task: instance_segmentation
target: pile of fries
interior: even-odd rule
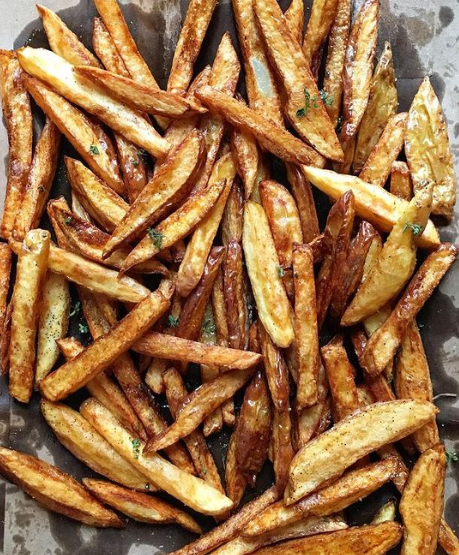
[[[36,389],[44,418],[65,448],[106,480],[84,479],[82,484],[48,463],[0,446],[0,472],[48,508],[95,527],[124,527],[118,512],[145,523],[175,523],[199,535],[202,527],[184,508],[157,495],[164,491],[187,508],[216,518],[219,525],[174,555],[317,554],[380,555],[402,542],[402,554],[434,555],[438,542],[449,555],[459,555],[459,541],[442,517],[446,458],[439,437],[429,369],[415,317],[456,259],[458,247],[441,241],[432,219],[451,220],[457,185],[443,113],[427,76],[406,113],[399,113],[391,47],[387,43],[376,63],[379,0],[366,0],[353,22],[351,0],[314,0],[304,37],[303,0],[294,0],[284,14],[275,0],[232,0],[242,56],[241,61],[228,33],[223,36],[212,64],[196,74],[195,65],[218,0],[191,0],[177,45],[166,90],[161,90],[138,50],[116,0],[94,0],[100,16],[94,20],[92,53],[53,11],[38,5],[50,47],[0,51],[1,94],[10,150],[0,249],[0,363],[13,399],[27,404]],[[386,504],[365,527],[349,527],[342,511],[391,481],[402,495],[399,501]],[[63,140],[81,157],[64,159],[69,183],[69,197],[49,198]],[[225,427],[232,427],[223,482],[205,439]],[[244,506],[243,498],[269,460],[274,468],[274,486]],[[320,230],[311,184],[329,198],[328,219]],[[47,119],[34,147],[31,100]],[[71,317],[91,340],[87,347],[67,334]],[[77,412],[66,403],[70,395],[84,387],[89,395]],[[200,372],[201,384],[192,391],[186,374]],[[243,69],[248,99],[235,92]],[[166,415],[156,399],[167,397]],[[418,461],[408,468],[405,457]],[[242,405],[233,399],[242,391]]]

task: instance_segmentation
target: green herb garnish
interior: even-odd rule
[[[285,274],[285,270],[281,267],[283,266],[277,266],[277,273],[280,278],[283,278]]]
[[[133,439],[132,441],[133,453],[134,459],[138,459],[140,454],[140,451],[141,443],[139,439]]]
[[[79,323],[78,325],[79,331],[80,333],[85,334],[89,332],[89,328],[88,325]]]
[[[404,226],[403,231],[404,232],[408,229],[410,229],[413,236],[419,236],[423,231],[423,227],[417,224],[415,224],[411,222],[406,222]]]
[[[216,331],[216,327],[213,318],[206,318],[203,323],[202,326],[202,333],[207,336],[213,335]]]
[[[454,463],[459,461],[459,457],[458,456],[455,452],[447,451],[446,452],[446,458],[447,464]]]
[[[71,308],[70,317],[77,315],[80,312],[81,308],[81,302],[77,301]]]
[[[139,160],[133,159],[132,162],[133,166],[137,167],[138,165],[139,167],[140,162]]]
[[[332,106],[334,101],[333,98],[334,97],[329,96],[327,92],[322,89],[322,90],[319,91],[319,94],[321,99],[326,106]]]
[[[164,235],[159,231],[151,227],[147,229],[147,233],[149,236],[153,241],[155,247],[159,250],[161,249]]]
[[[89,148],[89,153],[93,155],[99,155],[100,153],[99,148],[95,145],[91,144]]]
[[[173,315],[169,315],[167,321],[167,327],[170,328],[175,328],[178,326],[179,322],[179,317],[174,317]]]
[[[299,109],[298,109],[296,113],[297,117],[304,117],[308,111],[312,108],[318,108],[317,97],[315,96],[311,97],[311,96],[309,92],[305,87],[304,91],[305,106]]]
[[[71,224],[73,220],[74,219],[70,216],[69,216],[64,219],[64,222],[67,226]]]

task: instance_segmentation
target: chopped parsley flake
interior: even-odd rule
[[[64,222],[67,226],[71,224],[73,220],[74,219],[70,216],[69,216],[64,219]]]
[[[80,312],[81,308],[81,302],[77,301],[71,308],[70,317],[77,315]]]
[[[151,227],[147,229],[147,233],[149,236],[153,241],[155,247],[159,250],[161,249],[164,235],[159,231]]]
[[[316,96],[311,97],[311,96],[309,92],[305,87],[304,91],[304,96],[305,102],[304,107],[298,109],[296,113],[297,117],[304,117],[308,111],[312,108],[318,108],[318,104],[317,100],[318,100]]]
[[[179,322],[179,317],[174,317],[173,315],[169,315],[167,321],[167,327],[170,328],[175,328],[178,326]]]
[[[202,333],[207,336],[209,336],[215,333],[216,331],[216,327],[214,322],[212,318],[206,318],[203,323],[202,326]]]
[[[459,457],[458,456],[455,452],[447,451],[446,452],[446,458],[447,464],[454,463],[459,461]]]
[[[319,94],[321,99],[326,106],[332,106],[334,101],[333,98],[334,97],[329,96],[327,92],[323,90],[320,90]]]
[[[93,155],[99,155],[100,153],[99,148],[97,146],[92,144],[89,149],[89,153]]]
[[[138,459],[140,454],[140,451],[141,443],[139,439],[133,439],[132,441],[133,453],[134,459]]]
[[[89,328],[87,324],[80,324],[82,323],[78,324],[79,332],[83,334],[85,334],[89,332]]]
[[[413,236],[419,236],[423,231],[423,227],[417,224],[415,224],[411,222],[406,222],[404,226],[403,231],[404,232],[408,229],[410,229],[412,233]]]
[[[283,278],[285,274],[285,272],[283,268],[281,267],[283,266],[277,266],[277,273],[280,278]]]

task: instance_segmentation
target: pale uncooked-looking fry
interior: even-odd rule
[[[332,171],[312,167],[302,166],[302,170],[307,178],[319,189],[336,200],[348,190],[353,190],[356,204],[356,214],[369,222],[382,231],[389,232],[407,207],[408,202],[391,194],[381,187],[364,182],[357,177],[338,174]],[[416,242],[420,247],[434,248],[438,247],[440,243],[439,235],[433,223],[429,220],[423,233],[416,238]]]
[[[454,206],[456,201],[456,178],[445,119],[438,99],[428,77],[425,77],[410,107],[405,144],[405,151],[413,182],[414,193],[425,187],[426,182],[433,184],[433,214],[442,216],[448,220],[452,218]]]
[[[379,7],[379,0],[366,0],[362,7],[352,28],[347,46],[343,76],[344,91],[343,100],[343,121],[341,137],[344,142],[348,141],[354,137],[358,129],[368,103],[378,31]]]
[[[15,285],[12,300],[11,335],[9,349],[10,364],[9,373],[9,387],[10,395],[21,402],[29,402],[33,388],[36,354],[35,344],[40,306],[41,289],[45,278],[50,246],[50,233],[44,230],[32,230],[27,233],[19,251]]]
[[[303,172],[297,167],[292,164],[286,164],[287,176],[289,182],[291,186],[291,190],[292,194],[295,199],[300,219],[304,243],[309,243],[315,239],[319,234],[319,228],[317,214],[311,187],[309,183],[304,176]]]
[[[413,195],[413,187],[410,172],[407,163],[402,161],[395,161],[392,165],[390,179],[390,193],[398,197],[410,201]]]
[[[400,502],[400,513],[402,517],[404,526],[404,537],[401,551],[402,555],[418,554],[423,555],[434,555],[436,551],[441,517],[443,509],[444,485],[446,466],[445,449],[439,445],[426,451],[422,454],[411,472]]]
[[[398,96],[396,86],[396,80],[390,43],[386,42],[381,56],[377,65],[371,81],[368,103],[360,124],[357,140],[353,164],[354,170],[359,173],[364,165],[370,153],[380,138],[390,117],[396,113],[398,105]]]
[[[141,115],[124,104],[107,96],[89,81],[76,75],[73,70],[73,66],[52,52],[42,49],[34,49],[30,47],[24,47],[18,51],[18,57],[22,67],[28,73],[37,78],[42,80],[71,102],[75,103],[89,112],[134,143],[144,148],[155,157],[160,157],[166,154],[170,146]]]
[[[5,320],[7,311],[7,300],[9,289],[11,275],[12,257],[12,252],[8,245],[4,243],[0,243],[0,332],[3,333]]]
[[[394,501],[389,501],[383,505],[377,512],[373,518],[370,524],[380,524],[384,522],[391,521],[395,521],[396,511],[396,506]]]
[[[154,453],[147,456],[143,454],[144,446],[143,442],[131,436],[129,432],[123,428],[109,410],[93,399],[89,399],[80,407],[80,412],[115,449],[121,456],[127,460],[158,487],[193,509],[204,514],[216,515],[224,513],[232,506],[230,499],[204,481],[179,469],[158,455]]]
[[[436,415],[437,411],[435,406],[429,403],[416,401],[395,401],[384,403],[377,403],[356,411],[338,423],[330,430],[322,434],[299,451],[292,462],[288,486],[285,493],[285,501],[288,506],[315,490],[328,480],[339,476],[350,466],[359,459],[382,446],[406,436],[422,426]],[[370,433],[375,429],[375,434]]]
[[[30,101],[22,80],[22,72],[16,55],[13,51],[0,50],[0,76],[2,108],[7,130],[9,148],[8,171],[5,201],[0,232],[2,238],[8,240],[14,229],[16,218],[20,208],[32,160],[33,125]]]
[[[448,243],[443,243],[438,249],[429,255],[414,276],[389,317],[376,332],[372,335],[367,344],[361,363],[368,373],[372,375],[381,373],[393,357],[402,340],[409,325],[432,293],[455,260],[458,253],[458,247]]]
[[[289,6],[284,14],[292,35],[298,40],[298,44],[301,44],[303,40],[304,14],[304,5],[303,1],[299,0],[292,0]]]
[[[0,472],[8,479],[13,482],[43,506],[51,510],[89,525],[103,528],[108,527],[123,528],[124,524],[116,514],[101,504],[82,486],[73,478],[56,467],[32,456],[0,446]]]

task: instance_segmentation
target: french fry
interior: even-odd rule
[[[49,273],[43,288],[42,299],[38,328],[37,359],[35,374],[35,385],[39,384],[42,379],[51,371],[59,356],[59,349],[56,341],[66,336],[68,329],[70,306],[70,295],[68,282],[65,277],[55,274]]]
[[[167,368],[167,361],[162,359],[154,358],[153,359],[145,375],[145,382],[150,389],[157,395],[164,393],[164,386],[163,375]]]
[[[105,481],[83,478],[83,484],[93,495],[103,503],[119,511],[137,521],[152,524],[161,524],[172,523],[177,524],[190,531],[196,534],[200,534],[202,532],[201,528],[193,518],[186,513],[158,498],[122,487]]]
[[[286,411],[289,407],[289,378],[288,369],[281,351],[273,342],[266,328],[259,321],[258,325],[259,339],[263,356],[266,375],[272,399],[275,407],[280,411]]]
[[[80,412],[115,449],[121,456],[127,460],[158,487],[193,509],[204,514],[217,515],[226,512],[232,505],[231,501],[219,491],[202,480],[179,469],[156,454],[151,454],[147,457],[143,453],[144,447],[143,442],[131,436],[129,432],[125,430],[107,409],[93,399],[89,399],[80,407]]]
[[[278,272],[279,261],[266,214],[260,205],[252,201],[247,201],[244,212],[243,237],[243,245],[247,269],[259,314],[260,320],[273,341],[277,346],[285,348],[291,344],[294,338],[294,333],[291,318],[292,309],[287,298],[281,278]]]
[[[456,199],[456,179],[445,119],[438,99],[428,77],[426,77],[422,83],[410,107],[405,144],[405,151],[413,182],[414,193],[425,187],[426,182],[433,184],[433,206],[432,213],[444,217],[447,221],[451,220]],[[428,149],[427,142],[431,145]]]
[[[231,145],[233,156],[237,169],[237,171],[244,185],[245,198],[249,199],[256,184],[258,173],[259,153],[257,143],[253,135],[242,130],[234,129],[231,138]]]
[[[290,30],[280,8],[276,2],[269,0],[255,0],[255,11],[266,45],[269,57],[285,90],[287,98],[283,108],[285,114],[292,125],[302,138],[309,143],[323,156],[340,162],[344,156],[333,126],[326,111],[313,76],[309,67],[309,61],[306,56],[301,50]]]
[[[11,333],[11,318],[13,305],[11,301],[10,301],[6,308],[3,324],[1,331],[0,340],[0,367],[2,375],[6,375],[9,371],[10,359],[10,352],[9,352]]]
[[[446,522],[443,517],[441,520],[439,534],[438,538],[438,542],[448,555],[457,555],[459,552],[459,540],[456,535]]]
[[[24,70],[31,75],[43,81],[68,100],[83,108],[135,144],[144,148],[155,157],[161,157],[166,154],[170,146],[141,115],[124,104],[105,95],[100,89],[85,78],[78,77],[73,70],[73,66],[52,52],[42,49],[34,49],[30,47],[24,47],[18,51],[18,59]]]
[[[444,486],[446,463],[444,447],[437,446],[425,451],[420,457],[412,471],[402,495],[400,510],[404,525],[404,537],[401,552],[404,555],[411,553],[418,553],[424,555],[432,555],[436,552],[440,522],[443,509]]]
[[[80,413],[65,405],[57,403],[52,403],[42,398],[41,403],[41,410],[44,417],[61,443],[77,458],[86,464],[89,468],[107,478],[125,486],[140,491],[155,491],[156,487],[149,483],[147,478],[120,456],[102,436],[95,430],[91,424],[82,417]]]
[[[374,525],[389,521],[394,521],[396,514],[396,507],[394,501],[389,501],[382,506],[377,512],[370,523]]]
[[[103,528],[108,527],[123,528],[124,524],[115,513],[104,507],[75,480],[69,475],[63,472],[56,467],[27,454],[5,448],[0,446],[0,472],[43,506],[48,509],[89,525]]]
[[[355,136],[349,140],[343,143],[342,147],[343,149],[344,157],[342,162],[338,164],[333,164],[333,168],[337,173],[344,174],[349,174],[353,173],[353,160],[355,152],[356,140]]]
[[[356,135],[363,116],[368,104],[373,70],[373,64],[378,33],[379,5],[378,0],[366,0],[362,7],[352,28],[347,45],[343,75],[344,94],[343,99],[343,122],[341,136],[342,142],[347,142]]]
[[[415,236],[420,234],[427,224],[432,204],[432,189],[426,187],[413,198],[399,220],[394,226],[375,263],[372,267],[365,280],[358,289],[356,294],[343,316],[341,324],[347,326],[355,324],[380,310],[383,306],[400,293],[412,275],[416,265],[416,253]],[[395,256],[397,261],[396,268],[394,264]]]
[[[244,197],[242,187],[240,182],[237,178],[233,183],[233,185],[227,201],[221,223],[221,231],[222,241],[225,246],[229,243],[230,240],[235,240],[241,244],[242,236],[244,212]]]
[[[117,357],[128,349],[165,311],[170,303],[171,289],[169,294],[163,294],[160,290],[149,295],[141,302],[121,321],[105,335],[99,338],[77,357],[62,366],[43,380],[40,388],[45,397],[53,401],[60,400],[83,386],[94,377],[108,367]]]
[[[289,468],[295,453],[294,453],[291,440],[292,430],[291,414],[289,408],[281,410],[274,406],[273,419],[273,432],[272,436],[273,454],[273,463],[276,486],[279,492],[283,492],[286,488],[289,477]]]
[[[308,243],[315,239],[319,234],[318,218],[310,185],[299,168],[291,164],[287,164],[286,167],[288,180],[291,186],[291,191],[296,203],[299,215],[304,243]]]
[[[20,248],[16,273],[16,278],[12,301],[11,332],[9,351],[10,362],[9,375],[9,389],[10,395],[21,402],[28,403],[32,393],[34,378],[36,355],[35,343],[40,309],[40,298],[42,285],[45,279],[50,245],[50,233],[43,230],[33,230],[28,232]]]
[[[383,371],[386,366],[392,359],[403,338],[408,327],[419,311],[437,286],[456,258],[459,250],[455,245],[445,243],[429,255],[414,276],[392,312],[386,321],[369,339],[361,363],[370,375],[375,375]]]
[[[192,196],[174,212],[159,224],[154,227],[148,228],[147,234],[130,253],[123,264],[120,271],[124,273],[136,265],[145,262],[156,255],[163,250],[171,246],[191,232],[196,225],[200,223],[216,203],[223,192],[228,186],[225,180],[214,184],[208,188]]]
[[[303,40],[304,14],[304,5],[302,1],[296,0],[292,0],[284,15],[286,19],[288,25],[292,34],[297,40],[300,45]]]
[[[8,245],[4,243],[0,243],[0,331],[3,333],[7,310],[7,302],[10,283],[12,262],[12,252]]]
[[[33,124],[31,107],[29,97],[22,81],[23,75],[16,55],[13,51],[0,50],[0,76],[2,108],[7,130],[9,148],[8,169],[5,202],[0,231],[1,238],[8,240],[14,229],[17,215],[20,209],[32,160]]]
[[[233,501],[233,509],[238,509],[246,490],[247,482],[239,467],[237,457],[237,437],[236,435],[237,425],[235,430],[233,431],[228,444],[225,461],[225,484],[227,496]]]
[[[431,403],[412,401],[394,401],[386,403],[377,403],[356,411],[338,423],[330,430],[322,434],[299,451],[292,462],[289,480],[285,495],[285,504],[291,505],[309,493],[313,492],[328,480],[340,476],[344,470],[364,456],[388,443],[396,441],[408,435],[433,418],[437,410]],[[378,429],[378,434],[372,434],[373,429]],[[347,444],[343,448],[343,441]]]
[[[391,172],[392,163],[396,160],[404,144],[408,119],[408,114],[403,112],[390,117],[384,130],[378,142],[370,153],[359,176],[364,181],[382,186],[384,186]]]
[[[202,86],[196,92],[196,96],[213,112],[220,114],[224,119],[237,128],[251,132],[260,143],[262,147],[282,159],[291,162],[299,164],[313,164],[319,166],[323,166],[323,158],[310,147],[271,120],[233,98],[209,86]]]
[[[399,161],[395,161],[392,165],[390,179],[390,190],[391,194],[408,201],[413,197],[413,189],[410,172],[406,162]]]
[[[390,118],[395,115],[398,105],[398,96],[396,86],[396,79],[393,64],[393,58],[390,43],[386,41],[383,51],[371,80],[369,97],[367,106],[361,121],[357,137],[356,149],[353,164],[354,170],[359,173],[364,165],[367,159],[379,140]]]
[[[248,332],[249,318],[244,288],[244,282],[245,274],[243,264],[243,255],[241,245],[235,240],[231,240],[227,246],[226,257],[223,266],[223,282],[226,320],[228,332],[227,339],[227,343],[231,348],[245,350],[248,346]]]
[[[363,219],[370,221],[376,228],[389,233],[409,203],[391,194],[381,187],[367,183],[354,176],[341,175],[331,171],[312,167],[302,166],[302,170],[307,178],[320,190],[336,200],[348,190],[353,190],[356,204],[356,214]],[[433,223],[429,220],[422,235],[416,238],[416,243],[421,247],[425,247],[430,249],[438,247],[440,243],[438,233]]]
[[[227,154],[218,160],[214,166],[211,176],[209,179],[208,186],[212,185],[226,179],[227,186],[215,204],[196,228],[187,246],[184,258],[177,273],[176,284],[177,290],[182,297],[187,297],[197,285],[202,276],[211,247],[218,230],[228,198],[231,192],[232,186],[236,171],[231,154]]]

